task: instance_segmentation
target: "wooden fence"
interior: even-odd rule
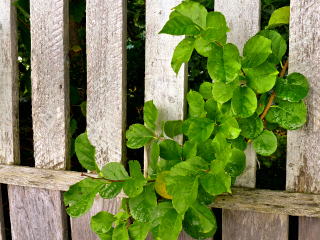
[[[82,178],[78,172],[65,171],[70,168],[69,93],[68,50],[68,0],[30,0],[31,29],[32,51],[31,56],[32,76],[32,97],[35,168],[19,167],[20,159],[19,153],[18,102],[17,36],[16,9],[12,4],[13,0],[0,0],[0,164],[0,182],[8,185],[12,238],[22,240],[44,240],[67,239],[100,239],[90,229],[90,216],[101,210],[115,212],[118,208],[120,199],[106,200],[96,197],[94,207],[83,217],[71,220],[68,228],[68,219],[62,199],[62,192]],[[233,196],[218,196],[212,207],[223,208],[222,224],[223,240],[233,240],[288,239],[289,215],[299,216],[299,240],[315,240],[320,238],[320,186],[320,113],[318,101],[320,97],[320,2],[313,0],[291,0],[290,41],[290,57],[289,72],[299,71],[309,79],[310,91],[306,101],[308,112],[307,124],[299,130],[288,131],[287,180],[286,191],[255,190],[256,157],[250,145],[247,151],[247,169],[235,184],[241,188],[233,188]],[[87,22],[87,97],[87,126],[89,139],[96,148],[96,159],[100,167],[110,161],[122,162],[126,157],[125,147],[126,111],[126,0],[113,0],[107,1],[87,0],[86,18]],[[146,53],[145,100],[153,99],[159,110],[159,119],[164,120],[184,119],[186,112],[187,66],[183,66],[177,78],[169,65],[174,48],[182,38],[157,34],[168,19],[172,7],[178,5],[182,0],[146,0]],[[215,0],[215,10],[220,11],[226,16],[230,29],[229,40],[242,49],[244,43],[260,29],[260,0]],[[0,207],[0,239],[5,239],[3,213]],[[182,233],[179,239],[192,239]],[[144,161],[148,163],[147,153]]]

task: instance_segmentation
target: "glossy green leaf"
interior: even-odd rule
[[[211,210],[210,210],[204,205],[195,201],[191,207],[190,205],[190,207],[186,213],[183,222],[183,228],[186,233],[190,236],[195,239],[206,239],[212,237],[217,229],[217,225],[216,220]]]
[[[135,178],[129,177],[131,178],[127,178],[124,183],[123,186],[124,193],[129,197],[132,198],[136,197],[143,192],[143,188],[144,184],[148,181],[137,178]]]
[[[146,239],[147,236],[149,231],[149,222],[144,222],[134,221],[134,223],[128,228],[129,236],[131,240],[142,240]]]
[[[276,107],[271,107],[266,115],[266,120],[272,123],[272,122],[276,122],[277,123],[284,128],[290,130],[294,130],[299,128],[306,122],[306,118],[307,112],[306,107],[303,101],[295,102],[290,102],[281,100],[279,104],[280,105],[274,106]]]
[[[70,135],[72,136],[75,132],[77,128],[77,121],[74,119],[72,119],[70,123]]]
[[[208,13],[206,21],[206,26],[207,28],[203,31],[201,33],[202,37],[204,40],[208,40],[212,42],[221,40],[226,34],[226,33],[230,31],[227,25],[226,20],[223,14],[219,12],[215,11]]]
[[[290,18],[290,6],[286,6],[281,8],[280,8],[274,11],[269,20],[268,27],[269,29],[272,28],[286,24],[289,24]]]
[[[106,233],[97,235],[99,236],[101,240],[112,240],[112,237],[114,228],[113,227]]]
[[[212,52],[215,48],[216,44],[209,40],[205,40],[202,38],[197,38],[195,42],[195,48],[197,52],[201,55],[205,57],[209,57],[211,50]]]
[[[226,164],[229,160],[231,156],[231,145],[228,143],[227,142],[225,137],[224,134],[220,133],[217,133],[211,144],[214,150],[215,155],[216,159],[225,163]]]
[[[73,20],[80,23],[83,17],[85,17],[85,15],[84,13],[86,9],[86,3],[82,1],[77,1],[79,2],[70,2],[69,11],[69,15],[72,16]]]
[[[194,36],[200,34],[200,32],[201,28],[188,17],[182,16],[177,16],[168,20],[162,29],[159,33],[159,34],[163,33],[173,35],[183,35]]]
[[[128,147],[132,149],[137,149],[142,147],[147,144],[150,140],[154,138],[154,133],[152,133],[146,126],[139,124],[134,124],[130,126],[126,133],[126,138],[128,139],[127,144]]]
[[[172,203],[173,202],[160,202],[153,210],[151,214],[150,225],[150,230],[154,239],[160,238],[159,237],[159,230],[161,221],[166,213],[171,210],[174,209]]]
[[[275,123],[266,122],[266,126],[265,124],[266,129],[270,130],[271,131],[272,131],[279,127],[279,124]]]
[[[207,65],[208,72],[211,78],[215,82],[222,82],[229,83],[235,80],[238,76],[241,70],[240,56],[238,48],[234,44],[229,43],[223,47],[216,45],[209,55]]]
[[[81,111],[83,116],[86,117],[87,107],[87,101],[85,101],[80,104]]]
[[[134,198],[130,198],[129,201],[129,206],[131,214],[134,219],[139,221],[142,222],[148,222],[150,219],[150,215],[153,209],[157,204],[157,199],[154,188],[154,183],[150,183],[152,184],[147,184],[144,188],[143,192],[141,194]]]
[[[158,173],[160,173],[166,171],[170,171],[172,167],[182,162],[181,160],[170,160],[160,159],[159,163],[158,164]]]
[[[215,123],[220,121],[223,115],[221,111],[218,107],[218,106],[217,102],[213,99],[208,99],[205,104],[205,110],[207,113],[207,118],[208,118],[214,121]]]
[[[182,217],[175,209],[171,209],[165,213],[161,220],[158,233],[159,235],[159,239],[174,240],[176,240],[178,237],[182,229]]]
[[[187,62],[189,61],[195,46],[195,38],[191,37],[186,37],[188,38],[183,39],[177,46],[174,51],[171,63],[171,67],[177,75],[183,63]]]
[[[206,141],[211,135],[213,131],[214,127],[214,123],[212,120],[202,117],[204,118],[198,118],[190,124],[190,126],[188,130],[188,134],[187,134],[190,141]]]
[[[69,216],[74,218],[79,217],[83,215],[89,211],[93,205],[94,199],[103,183],[99,180],[88,178],[86,178],[71,186],[70,187],[68,191],[64,193],[64,200],[65,206],[69,206],[69,208],[67,208],[67,212]]]
[[[94,169],[95,171],[95,150],[94,146],[91,145],[87,135],[87,132],[85,132],[77,137],[75,143],[75,151],[80,163],[85,169],[93,171]]]
[[[193,122],[198,118],[195,117],[191,117],[187,119],[183,122],[182,129],[183,134],[187,135],[191,124]]]
[[[136,160],[131,161],[127,162],[129,163],[129,167],[130,177],[133,177],[139,179],[145,180],[145,179],[141,170],[142,169],[140,163]]]
[[[208,13],[205,7],[200,4],[196,2],[190,1],[191,2],[185,1],[182,2],[182,3],[175,7],[174,6],[174,10],[184,16],[188,17],[194,22],[203,28],[207,27],[206,26],[206,18]]]
[[[109,213],[105,211],[100,211],[102,212],[99,212],[95,215],[91,217],[91,221],[90,224],[92,231],[93,231],[97,234],[103,234],[108,232],[112,227],[113,222],[116,220],[116,219],[113,214]]]
[[[244,69],[244,71],[246,75],[247,82],[247,86],[251,88],[255,93],[260,94],[264,93],[270,90],[274,87],[278,73],[279,73],[276,68],[271,65],[267,62],[265,62],[260,65],[256,67],[248,69]]]
[[[208,82],[205,82],[201,84],[199,89],[199,93],[201,94],[204,99],[208,99],[213,98],[212,93],[212,83]]]
[[[256,112],[258,115],[262,114],[262,113],[264,110],[269,100],[268,98],[268,94],[266,93],[265,93],[261,95],[257,103],[257,107]]]
[[[263,122],[255,112],[253,115],[247,118],[242,118],[238,121],[240,129],[242,130],[241,133],[241,134],[244,138],[251,139],[255,138],[261,134],[263,130],[264,126]]]
[[[212,86],[212,93],[214,100],[221,104],[226,102],[230,100],[232,98],[234,91],[239,85],[239,81],[240,80],[236,79],[234,81],[229,83],[219,82],[214,82]]]
[[[271,44],[272,54],[270,54],[267,61],[275,65],[279,64],[287,50],[287,45],[285,40],[278,32],[269,30],[258,31],[257,35],[260,35],[265,37],[271,40],[272,42]]]
[[[173,121],[166,121],[164,127],[165,134],[169,137],[173,139],[176,136],[182,134],[182,127],[183,121],[181,120],[175,120]]]
[[[231,116],[235,118],[239,118],[238,117],[234,112],[232,108],[231,101],[230,99],[229,101],[228,101],[224,103],[220,106],[220,111],[221,109],[222,114],[229,116]]]
[[[236,114],[244,118],[248,117],[254,114],[255,111],[257,107],[257,99],[255,94],[251,88],[247,87],[240,87],[240,86],[233,92],[233,97],[231,101],[232,108],[235,113]]]
[[[212,143],[212,139],[209,139],[204,142],[200,143],[202,144],[197,144],[197,156],[201,156],[200,157],[208,162],[210,162],[214,159],[215,159],[214,149],[211,144]]]
[[[278,97],[279,96],[281,99],[286,100],[292,102],[297,102],[301,100],[307,96],[309,89],[309,84],[306,78],[302,74],[298,73],[291,73],[286,79],[282,78],[277,78],[277,82],[275,86],[275,90]]]
[[[258,137],[252,140],[252,145],[255,151],[260,155],[264,156],[268,156],[275,152],[277,148],[277,139],[273,132],[269,131],[263,131]]]
[[[104,178],[112,180],[124,180],[128,178],[129,176],[127,172],[122,164],[118,162],[108,162],[101,170],[101,172]]]
[[[143,109],[143,115],[144,121],[147,126],[148,127],[153,130],[157,129],[156,128],[155,122],[156,122],[158,115],[158,111],[156,107],[153,103],[153,100],[151,100],[146,102],[145,103]]]
[[[172,140],[168,139],[164,140],[160,143],[160,157],[166,160],[180,160],[182,157],[182,150],[180,145],[176,142]]]
[[[197,144],[196,142],[186,141],[183,146],[182,151],[182,153],[183,159],[187,160],[188,159],[196,156],[197,154]]]
[[[156,170],[160,155],[160,147],[158,143],[156,142],[155,141],[152,145],[150,152],[150,165],[152,168],[152,169]]]
[[[265,61],[272,52],[271,45],[271,40],[267,38],[262,36],[256,35],[248,40],[245,45],[243,49],[243,54],[242,67],[245,68],[252,68],[258,66]]]
[[[120,222],[118,226],[115,227],[113,231],[112,240],[129,240],[129,237],[128,232],[126,227],[126,223],[122,222]]]
[[[239,138],[233,139],[229,142],[231,142],[231,146],[234,148],[236,148],[240,150],[245,151],[247,147],[247,143],[243,137],[241,136],[237,137]]]
[[[30,5],[29,0],[19,0],[12,3],[12,4],[16,5],[26,18],[30,19]]]
[[[118,220],[125,221],[131,216],[126,212],[118,212],[115,216]]]
[[[203,204],[208,205],[212,203],[215,199],[215,196],[214,196],[210,194],[203,188],[201,184],[199,184],[198,191],[198,193],[196,201]]]
[[[225,167],[225,171],[232,177],[236,177],[243,173],[243,172],[246,167],[246,157],[245,153],[241,150],[235,148],[231,150],[232,154],[230,159],[226,166]]]
[[[204,109],[205,102],[201,94],[197,92],[190,90],[190,91],[187,95],[187,99],[189,107],[189,115],[192,117],[200,117],[205,116],[206,112]]]
[[[175,182],[174,177],[179,176],[184,176],[197,175],[199,171],[204,170],[208,170],[208,164],[205,160],[198,156],[197,156],[186,160],[187,161],[182,161],[174,166],[173,166],[168,175],[169,176],[173,179],[172,183],[175,184]]]
[[[103,185],[100,187],[99,194],[102,198],[107,199],[111,199],[116,197],[121,191],[123,186],[123,182],[111,182],[113,183]]]
[[[236,139],[239,135],[241,131],[241,130],[236,119],[230,116],[223,116],[220,120],[221,124],[215,128],[214,133],[215,134],[220,133],[224,134],[225,137],[231,139]]]
[[[231,188],[230,190],[231,182],[231,177],[226,173],[225,172],[225,165],[223,161],[213,160],[210,167],[210,171],[204,175],[200,177],[200,181],[204,189],[210,194],[214,195],[218,195],[225,192],[231,193]]]

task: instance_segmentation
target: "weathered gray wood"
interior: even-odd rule
[[[68,49],[68,0],[30,0],[31,44],[31,66],[32,70],[31,74],[32,86],[32,109],[34,140],[34,147],[35,165],[37,168],[68,169],[70,165],[69,94]],[[66,226],[66,213],[61,192],[35,188],[36,189],[14,186],[9,186],[9,197],[11,212],[12,233],[13,239],[67,239],[68,237]]]
[[[320,138],[319,104],[320,94],[319,95],[320,87],[318,77],[320,72],[319,65],[320,36],[319,32],[320,28],[320,2],[313,0],[300,1],[298,0],[292,0],[290,4],[291,8],[290,27],[290,47],[289,72],[300,72],[306,76],[310,85],[310,91],[305,101],[308,113],[307,118],[307,122],[301,129],[293,131],[288,131],[287,154],[287,190],[291,190],[301,192],[307,192],[320,193],[320,152],[319,148]],[[320,223],[319,219],[303,218],[299,218],[299,239],[304,240],[318,239],[320,231]]]
[[[19,98],[18,77],[17,44],[17,20],[16,9],[14,5],[12,5],[13,0],[4,0],[0,2],[1,15],[0,13],[0,112],[1,110],[0,119],[0,163],[5,164],[19,164],[20,162],[19,136],[18,121]]]
[[[270,228],[279,231],[272,233],[283,237],[274,239],[284,239],[285,236],[288,236],[288,216],[284,216],[258,213],[253,214],[253,212],[228,210],[223,210],[223,239],[260,239],[259,236],[263,239],[273,239],[268,237],[263,238],[264,234],[269,232]],[[228,41],[236,45],[242,54],[243,47],[248,39],[255,35],[260,29],[261,0],[233,0],[231,1],[215,0],[215,10],[221,12],[225,15],[230,31],[228,34]],[[257,163],[256,154],[250,143],[246,151],[247,163],[247,167],[242,175],[237,178],[235,185],[236,186],[250,187],[254,189],[256,181],[256,167]],[[252,224],[242,220],[254,220],[255,221],[248,221]],[[244,231],[239,231],[236,229],[242,229],[243,227]],[[282,228],[277,226],[287,226]],[[268,224],[263,224],[264,222],[268,222]],[[235,236],[231,235],[236,232]],[[269,221],[270,218],[274,221]]]
[[[286,215],[279,215],[263,213],[251,212],[247,212],[235,210],[232,211],[223,209],[223,219],[224,217],[222,228],[223,235],[222,239],[225,240],[288,240],[288,231],[289,227],[287,217]],[[283,229],[287,229],[287,231],[283,231]]]
[[[100,169],[109,162],[120,162],[125,164],[126,158],[126,140],[125,136],[126,126],[126,42],[126,0],[103,1],[87,0],[86,20],[87,20],[87,81],[87,129],[89,140],[96,150],[96,161]],[[72,219],[71,224],[73,239],[79,239],[84,237],[88,239],[100,239],[91,231],[90,222],[91,216],[102,210],[108,209],[110,213],[117,213],[120,198],[107,201],[100,198],[94,208],[87,214],[81,218]]]
[[[183,64],[177,77],[171,67],[171,61],[174,49],[184,37],[174,36],[163,34],[158,34],[169,18],[169,16],[172,11],[171,9],[181,3],[181,0],[164,0],[160,1],[156,0],[150,0],[146,2],[146,53],[145,94],[145,101],[153,100],[158,110],[157,131],[159,135],[161,132],[161,122],[169,120],[183,120],[186,114],[186,97],[185,99],[187,88],[187,65]],[[148,150],[146,147],[145,154],[145,158],[144,171],[147,172],[147,168],[149,164],[149,157]],[[174,139],[182,142],[182,137]]]
[[[21,187],[12,185],[8,185],[8,192],[10,200],[10,215],[12,230],[12,239],[48,240],[57,239],[68,239],[67,226],[67,219],[66,215],[60,214],[54,214],[65,211],[64,205],[61,201],[62,195],[61,191],[55,191],[44,189],[25,187]]]
[[[110,200],[104,199],[97,195],[95,198],[94,204],[93,206],[88,213],[81,217],[75,219],[71,218],[71,223],[72,227],[71,231],[72,235],[72,239],[77,240],[77,239],[81,239],[100,240],[99,236],[92,231],[91,228],[90,223],[91,217],[101,211],[105,211],[109,212],[113,214],[116,214],[118,209],[121,205],[121,198],[112,199]]]

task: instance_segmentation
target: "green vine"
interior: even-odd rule
[[[123,190],[127,197],[123,198],[119,213],[115,215],[104,211],[100,212],[91,218],[91,229],[103,239],[131,239],[136,240],[145,239],[150,230],[154,239],[177,239],[182,229],[194,239],[205,239],[214,235],[218,225],[212,212],[207,206],[211,204],[217,195],[224,193],[232,194],[231,187],[246,167],[246,157],[244,151],[247,147],[247,143],[251,142],[256,152],[262,156],[269,156],[277,150],[277,139],[273,132],[267,130],[265,126],[271,123],[290,130],[299,129],[306,121],[306,108],[302,99],[307,95],[309,88],[306,78],[301,73],[292,73],[284,79],[288,63],[282,64],[282,59],[287,50],[287,43],[280,34],[270,29],[288,23],[289,11],[287,7],[279,9],[271,16],[267,30],[260,31],[245,43],[242,58],[237,47],[227,41],[228,28],[224,15],[218,12],[209,12],[198,2],[184,1],[174,9],[160,33],[175,35],[187,35],[175,49],[171,64],[174,71],[177,75],[183,63],[189,61],[194,50],[207,59],[207,69],[212,81],[203,83],[198,92],[191,90],[187,95],[188,107],[188,118],[184,120],[167,121],[158,126],[158,111],[152,100],[145,103],[143,110],[145,124],[132,124],[126,133],[128,148],[138,149],[147,145],[150,149],[148,174],[143,175],[139,161],[129,161],[129,174],[121,163],[111,162],[99,169],[95,161],[95,149],[90,143],[86,133],[80,135],[75,142],[75,150],[80,162],[85,169],[98,172],[98,177],[88,177],[72,186],[64,195],[64,199],[68,214],[72,217],[80,217],[89,211],[97,194],[106,199],[115,198]],[[181,146],[174,138],[183,134],[186,140]],[[277,69],[279,65],[283,66],[280,77]],[[155,131],[160,128],[160,135]]]

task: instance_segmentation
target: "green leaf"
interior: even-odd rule
[[[137,149],[142,147],[147,144],[150,140],[154,138],[154,134],[146,127],[144,125],[138,124],[134,124],[130,126],[126,133],[126,138],[128,139],[127,144],[128,147],[132,149]]]
[[[270,130],[271,131],[272,131],[279,127],[279,124],[275,123],[266,122],[266,126],[265,124],[266,129]]]
[[[172,140],[168,139],[164,140],[160,143],[160,157],[166,160],[180,160],[182,157],[182,150],[180,145],[176,142]]]
[[[277,139],[273,132],[269,131],[263,131],[258,137],[252,140],[252,145],[255,151],[260,155],[264,156],[268,156],[272,154],[276,151],[277,147]]]
[[[108,162],[101,170],[102,176],[107,179],[114,180],[124,180],[130,177],[122,164],[118,162]]]
[[[30,19],[30,5],[29,0],[19,0],[12,3],[12,4],[16,5],[23,14],[27,19]]]
[[[143,115],[144,121],[147,126],[148,127],[153,130],[157,129],[156,128],[156,124],[155,123],[157,119],[158,115],[158,111],[156,107],[153,103],[153,100],[152,100],[145,102],[145,104],[143,110]]]
[[[259,94],[264,93],[272,89],[274,86],[276,82],[277,74],[279,73],[276,68],[271,65],[267,62],[265,62],[260,65],[256,67],[248,69],[244,69],[244,71],[246,75],[247,82],[247,86],[251,88],[255,93]]]
[[[237,118],[240,116],[237,116],[234,112],[232,108],[231,101],[232,100],[230,100],[226,102],[221,105],[220,104],[220,109],[223,115],[231,116],[235,118]]]
[[[159,34],[163,33],[173,35],[183,35],[194,36],[200,34],[200,32],[201,28],[188,17],[182,16],[177,16],[168,20],[165,25],[159,33]]]
[[[274,106],[276,107],[271,107],[266,115],[266,119],[267,121],[272,123],[276,122],[277,123],[284,128],[290,130],[294,130],[299,128],[306,122],[306,118],[307,112],[306,107],[303,101],[295,102],[290,102],[281,100],[279,104],[280,105]]]
[[[182,15],[183,15],[190,18],[192,21],[201,27],[204,28],[206,27],[206,18],[208,13],[205,7],[200,4],[199,3],[190,1],[191,2],[185,1],[182,2],[182,3],[175,7],[174,6],[174,10]]]
[[[195,42],[195,48],[197,52],[201,55],[205,57],[209,57],[210,53],[215,49],[216,45],[216,44],[209,40],[205,40],[202,38],[197,38]]]
[[[20,32],[22,41],[26,49],[30,54],[31,51],[31,40],[30,29],[23,23],[19,21],[18,22],[18,28]],[[30,80],[30,86],[26,86],[29,93],[31,94],[31,78]],[[29,80],[29,76],[31,73],[31,68],[29,68],[27,72],[28,76],[28,80]]]
[[[125,221],[131,216],[126,212],[119,212],[115,215],[116,219],[123,221]]]
[[[170,160],[160,159],[159,163],[158,164],[158,173],[160,173],[166,171],[170,171],[172,167],[182,162],[180,161],[182,160]]]
[[[224,162],[216,160],[213,160],[210,167],[211,171],[210,171],[206,174],[200,177],[200,181],[203,187],[209,194],[214,195],[218,195],[225,192],[231,193],[231,188],[230,190],[231,182],[231,178],[225,171],[224,166],[225,168]]]
[[[282,78],[277,78],[277,82],[275,86],[275,90],[278,97],[279,96],[281,99],[286,100],[292,102],[297,102],[301,100],[305,97],[307,96],[309,89],[309,84],[306,78],[302,74],[298,73],[291,73],[286,79]]]
[[[113,183],[103,185],[100,187],[99,194],[102,198],[107,199],[111,199],[116,197],[121,191],[123,186],[123,182],[111,182]]]
[[[200,93],[190,90],[190,91],[187,95],[187,99],[189,107],[189,115],[192,117],[200,117],[205,116],[206,112],[204,109],[204,105],[205,103],[203,98]]]
[[[211,135],[213,131],[214,127],[214,122],[211,120],[207,118],[201,117],[200,119],[200,117],[198,118],[190,124],[190,126],[188,130],[188,134],[187,134],[190,141],[206,141]]]
[[[202,34],[204,40],[208,40],[212,42],[221,40],[226,34],[226,33],[230,31],[227,25],[226,20],[223,14],[219,12],[215,11],[208,13],[206,21],[206,26],[207,28],[203,31],[201,32],[201,36]]]
[[[242,118],[238,121],[240,129],[242,130],[241,133],[241,134],[244,138],[251,139],[255,138],[261,134],[263,130],[264,126],[263,122],[255,112],[253,115],[247,118]]]
[[[233,97],[231,101],[232,108],[235,113],[236,114],[244,118],[248,117],[254,114],[255,111],[257,107],[257,99],[255,94],[251,88],[245,87],[240,87],[240,86],[233,92]]]
[[[200,170],[208,170],[208,164],[205,160],[198,156],[187,159],[186,161],[182,161],[174,166],[173,166],[168,175],[169,176],[172,178],[176,177],[177,176],[184,176],[197,175]],[[174,178],[173,180],[173,184],[175,184]]]
[[[113,231],[112,240],[129,240],[129,237],[128,232],[126,228],[126,224],[124,222],[120,222],[118,226],[117,225]]]
[[[165,213],[161,220],[158,233],[159,235],[159,239],[174,240],[176,240],[178,237],[182,229],[182,217],[175,209],[171,209]]]
[[[234,44],[229,43],[223,47],[216,45],[209,55],[207,65],[208,72],[211,78],[215,82],[224,82],[228,83],[234,81],[238,76],[241,70],[240,56],[238,48]]]
[[[234,148],[236,148],[240,150],[245,151],[247,147],[247,143],[243,137],[241,136],[237,137],[239,138],[233,139],[229,142],[231,142],[231,146]]]
[[[272,52],[271,47],[271,40],[267,38],[262,36],[256,35],[248,40],[245,45],[243,51],[243,55],[244,57],[242,61],[242,67],[245,68],[250,68],[255,67],[259,65],[265,61]]]
[[[112,240],[112,236],[114,228],[112,228],[109,230],[110,231],[104,234],[100,234],[98,235],[101,240]]]
[[[86,178],[71,186],[70,187],[68,191],[64,193],[64,200],[65,206],[69,206],[69,208],[67,208],[67,212],[70,217],[74,218],[82,216],[90,210],[93,204],[95,196],[96,196],[100,188],[103,183],[100,180],[88,178]]]
[[[196,156],[197,154],[197,144],[196,142],[186,141],[183,146],[182,151],[182,153],[183,159],[187,160],[188,159]]]
[[[173,70],[177,75],[183,63],[187,62],[189,61],[191,56],[194,49],[195,42],[195,38],[191,37],[186,37],[188,38],[183,39],[177,46],[174,51],[171,63],[171,66]]]
[[[177,120],[173,121],[166,121],[164,127],[165,134],[169,137],[173,139],[174,139],[175,136],[182,134],[182,127],[183,121],[181,120]]]
[[[267,104],[269,99],[268,100],[268,95],[269,94],[265,93],[261,95],[257,103],[258,106],[257,107],[256,112],[258,115],[262,114],[262,113],[264,110]]]
[[[154,188],[154,183],[153,183],[145,185],[143,191],[141,194],[134,198],[130,198],[129,201],[129,207],[133,218],[138,221],[143,222],[148,222],[150,219],[150,215],[153,209],[157,204],[157,199]]]
[[[212,237],[215,233],[217,229],[217,225],[216,220],[212,212],[204,204],[198,203],[196,200],[191,207],[190,205],[190,207],[186,213],[183,222],[183,227],[185,232],[193,238],[196,239],[206,239]]]
[[[144,180],[130,177],[131,178],[126,179],[123,186],[124,193],[129,197],[132,198],[136,197],[143,192],[143,188],[144,184],[148,181]]]
[[[151,165],[152,169],[156,170],[157,169],[157,165],[159,160],[160,152],[160,147],[158,143],[156,142],[155,141],[152,145],[150,152],[150,167]]]
[[[259,35],[264,36],[272,41],[271,45],[272,53],[268,58],[268,61],[274,65],[277,65],[282,59],[287,50],[287,45],[285,40],[278,32],[269,30],[262,30],[264,31],[260,31],[256,34]]]
[[[69,15],[72,16],[73,20],[77,22],[81,22],[82,18],[85,16],[84,13],[86,9],[86,3],[84,1],[81,1],[77,2],[70,2],[69,11]]]
[[[200,143],[202,144],[197,144],[197,156],[198,156],[207,161],[207,162],[211,162],[215,157],[214,150],[211,144],[213,140],[209,139],[204,142]]]
[[[72,119],[70,123],[70,135],[72,136],[75,132],[77,128],[77,121],[74,119]]]
[[[215,137],[212,142],[212,147],[213,147],[216,159],[225,163],[227,163],[229,160],[231,156],[231,145],[227,143],[225,136],[221,133],[217,133]]]
[[[286,24],[289,24],[290,18],[290,6],[286,6],[281,8],[280,8],[274,11],[270,18],[268,25],[268,29],[272,28]]]
[[[143,173],[141,172],[141,168],[142,170],[140,163],[136,160],[131,161],[127,162],[129,163],[129,168],[130,176],[135,178],[145,180]]]
[[[205,106],[204,108],[207,113],[207,118],[211,119],[212,120],[216,123],[216,122],[220,122],[221,118],[223,115],[221,111],[218,107],[218,106],[217,102],[213,99],[208,99],[205,104]]]
[[[135,222],[131,225],[130,226],[128,230],[130,239],[133,240],[142,240],[146,239],[147,236],[149,231],[149,222],[145,222],[133,221]]]
[[[196,117],[192,117],[187,119],[183,122],[182,129],[183,134],[187,135],[191,124],[193,122],[197,119]]]
[[[108,232],[112,227],[113,222],[116,220],[116,219],[113,214],[109,213],[105,211],[100,211],[102,212],[99,212],[95,215],[91,217],[91,221],[90,223],[92,231],[93,231],[97,234],[103,234]]]
[[[201,84],[199,89],[199,93],[201,94],[204,99],[208,99],[213,98],[212,93],[212,83],[208,82],[205,82]]]
[[[80,104],[81,111],[84,117],[86,117],[87,107],[87,101],[85,101]]]
[[[231,139],[236,139],[239,135],[241,131],[241,130],[236,119],[230,116],[224,116],[220,119],[221,123],[221,124],[215,128],[214,134],[220,133],[224,134],[225,137]]]
[[[75,105],[81,100],[79,92],[77,88],[71,85],[70,86],[70,103],[71,105]]]
[[[221,104],[226,102],[230,100],[232,98],[234,91],[239,85],[239,81],[240,80],[236,79],[234,81],[229,83],[219,82],[214,82],[212,86],[212,93],[214,100]]]
[[[172,203],[173,202],[160,202],[153,210],[151,214],[150,225],[150,230],[152,234],[154,239],[160,238],[159,237],[159,231],[160,225],[164,215],[169,211],[173,209],[174,209]]]
[[[215,196],[214,196],[210,194],[205,190],[201,184],[199,184],[198,191],[198,193],[196,201],[197,202],[207,205],[211,204],[215,200]]]
[[[232,154],[230,159],[225,168],[225,171],[232,177],[236,177],[243,173],[246,167],[246,157],[245,153],[241,150],[235,148],[231,150]]]
[[[95,150],[94,146],[91,145],[87,135],[87,132],[85,132],[77,137],[75,141],[75,148],[76,154],[78,158],[81,165],[86,169],[92,171],[96,169],[95,164]]]

